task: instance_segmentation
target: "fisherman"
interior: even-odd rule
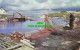
[[[70,13],[70,24],[69,22],[70,29],[73,29],[74,27],[75,15],[74,17],[73,13]]]

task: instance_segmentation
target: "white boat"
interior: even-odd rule
[[[45,18],[45,15],[44,15],[39,18]]]

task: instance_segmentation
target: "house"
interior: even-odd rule
[[[76,12],[80,12],[80,10],[76,10]]]
[[[12,14],[7,14],[8,21],[25,21],[27,17],[23,16],[22,14],[17,12],[18,13]]]
[[[0,9],[0,14],[7,14],[7,11],[5,9],[1,8]]]
[[[15,13],[7,13],[7,12],[4,8],[0,8],[0,18],[3,19],[7,19],[9,21],[25,21],[25,20],[29,18],[22,15],[23,14],[16,12],[18,13],[13,14]],[[3,16],[3,17],[2,18],[2,16]]]
[[[25,16],[24,16],[20,13],[15,13],[17,14],[13,14],[15,15],[13,16],[15,20],[23,21],[27,20],[25,18]]]
[[[0,18],[2,18],[2,15],[7,15],[7,11],[5,9],[1,8],[0,9]]]
[[[45,15],[43,15],[39,18],[45,18]]]

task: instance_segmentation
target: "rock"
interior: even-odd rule
[[[44,46],[48,46],[50,45],[46,42],[43,42],[42,45]]]
[[[72,43],[72,41],[64,41],[66,42],[62,42],[61,44],[65,44],[66,45]]]
[[[61,35],[58,31],[54,31],[50,34],[55,35]]]

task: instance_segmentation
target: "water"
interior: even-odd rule
[[[25,22],[0,22],[0,33],[4,33],[4,34],[11,34],[12,32],[14,32],[14,31],[19,31],[23,33],[30,32],[30,31],[38,30],[38,29],[44,29],[44,28],[40,28],[40,27],[28,27],[28,25],[38,25],[37,22],[44,22],[44,19],[39,19],[39,18],[37,18],[37,21],[25,21]],[[57,25],[61,25],[61,23],[64,24],[64,25],[67,24],[66,21],[64,21],[63,19],[52,19],[53,22],[55,22]],[[60,23],[60,22],[62,22]],[[43,25],[45,24],[45,23]]]
[[[57,25],[64,26],[68,25],[69,21],[70,20],[60,19],[52,19],[53,22]]]
[[[23,33],[24,33],[36,30],[40,29],[41,28],[39,27],[28,27],[28,25],[38,25],[37,22],[44,22],[44,20],[45,19],[39,19],[36,21],[31,21],[19,22],[0,22],[0,33],[9,34],[10,34],[15,31],[19,31]],[[41,29],[45,29],[43,28],[42,28]],[[45,24],[46,23],[44,23],[44,24]]]

